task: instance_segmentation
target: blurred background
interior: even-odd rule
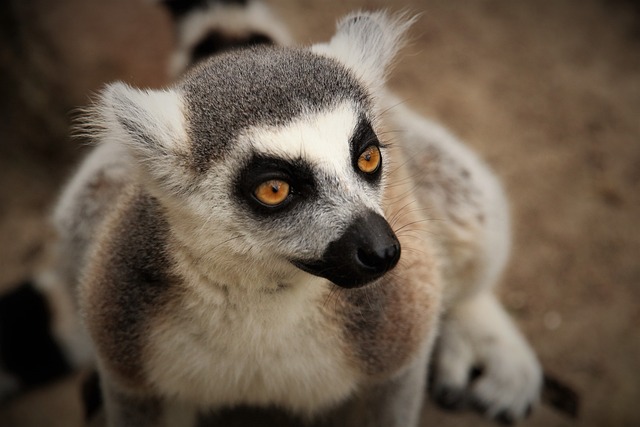
[[[416,110],[443,123],[484,156],[502,179],[510,197],[514,224],[514,252],[500,291],[503,301],[536,349],[545,368],[577,391],[583,400],[579,420],[571,420],[547,408],[539,408],[522,426],[640,426],[640,124],[640,5],[634,1],[578,0],[489,0],[463,1],[435,0],[369,1],[274,0],[266,2],[286,21],[297,41],[305,44],[330,38],[337,18],[353,9],[402,8],[423,14],[411,32],[411,44],[401,53],[389,85]],[[174,43],[173,23],[165,10],[150,2],[127,0],[3,0],[0,5],[0,291],[5,291],[37,269],[45,254],[45,244],[50,235],[46,219],[60,188],[88,148],[67,136],[74,109],[84,106],[107,81],[122,80],[139,87],[159,87],[169,83],[167,62]],[[0,406],[0,426],[80,426],[82,417],[78,395],[78,374]],[[423,426],[491,426],[476,415],[444,413],[426,403]]]

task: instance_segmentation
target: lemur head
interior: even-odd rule
[[[395,266],[400,257],[400,243],[383,215],[382,202],[385,176],[389,169],[386,146],[377,133],[376,92],[381,89],[386,70],[409,23],[380,13],[359,13],[344,18],[331,42],[306,49],[265,46],[224,53],[196,66],[175,85],[163,91],[140,91],[117,82],[106,89],[100,108],[108,137],[124,144],[139,168],[143,184],[164,206],[172,231],[189,251],[204,264],[213,265],[220,271],[261,269],[265,276],[285,283],[292,277],[311,273],[343,287],[357,287],[376,280]]]

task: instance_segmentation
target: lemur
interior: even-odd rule
[[[53,331],[72,365],[97,364],[109,426],[193,426],[207,421],[222,426],[221,415],[235,408],[259,408],[285,425],[417,427],[429,374],[432,397],[446,407],[472,406],[504,422],[522,420],[539,399],[543,375],[537,358],[494,294],[494,287],[507,261],[510,241],[508,207],[501,185],[483,161],[444,128],[418,115],[385,88],[385,78],[413,20],[404,15],[358,12],[341,19],[330,42],[304,47],[263,43],[205,58],[163,90],[140,90],[119,82],[108,85],[86,117],[83,130],[97,145],[65,188],[53,214],[58,236],[52,268],[40,275],[37,286],[83,320],[58,318]]]

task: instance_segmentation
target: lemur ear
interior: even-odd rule
[[[390,65],[396,54],[404,45],[406,32],[418,17],[410,17],[405,13],[390,15],[385,12],[357,12],[348,15],[338,22],[336,33],[328,43],[315,45],[311,48],[314,52],[336,58],[350,68],[363,82],[374,90],[383,84]]]
[[[147,161],[153,158],[171,157],[187,150],[187,137],[183,104],[181,96],[177,92],[170,90],[141,90],[133,88],[121,82],[109,84],[102,94],[98,108],[102,130],[107,138],[114,139],[128,147],[139,160]]]

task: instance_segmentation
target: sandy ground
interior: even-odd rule
[[[640,262],[640,10],[633,2],[596,0],[532,1],[486,0],[459,2],[444,0],[406,0],[393,3],[393,9],[404,7],[423,14],[412,32],[412,44],[402,53],[390,84],[414,108],[444,123],[483,155],[501,176],[510,195],[514,220],[514,252],[501,289],[503,300],[537,350],[544,367],[574,387],[583,397],[579,421],[574,421],[540,407],[523,426],[640,426]],[[13,0],[0,4],[0,240],[0,288],[6,289],[33,270],[41,260],[48,231],[44,220],[61,183],[86,150],[66,137],[72,109],[87,104],[89,94],[110,80],[121,79],[136,85],[155,87],[167,83],[166,60],[172,44],[170,19],[153,5],[131,1],[67,0]],[[32,393],[0,409],[0,426],[80,426],[77,376]],[[304,44],[329,37],[336,18],[351,9],[390,6],[382,1],[345,1],[275,0],[271,3]],[[490,425],[474,415],[445,414],[426,404],[423,425],[453,426]]]

